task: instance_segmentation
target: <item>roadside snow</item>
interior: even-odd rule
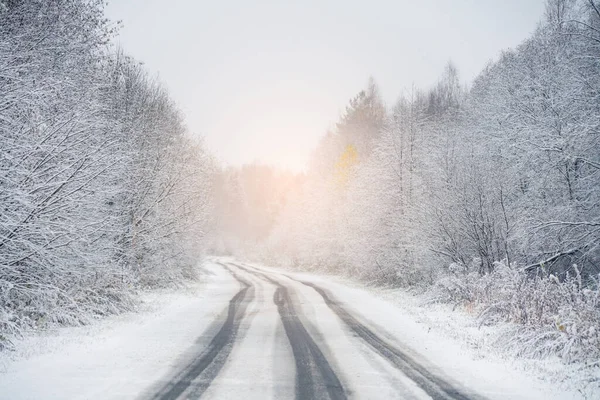
[[[2,354],[0,360],[0,397],[13,400],[36,399],[87,399],[92,398],[113,399],[134,398],[168,374],[179,358],[199,337],[211,322],[223,311],[222,306],[240,287],[222,268],[207,263],[204,269],[205,275],[202,282],[184,292],[167,292],[146,294],[144,298],[145,310],[138,314],[130,313],[105,319],[87,327],[65,328],[29,337],[17,343],[17,352]]]
[[[493,326],[480,326],[477,320],[477,315],[474,311],[460,307],[456,308],[448,304],[429,304],[427,298],[414,296],[402,290],[382,290],[379,295],[383,299],[398,305],[417,322],[424,325],[462,345],[472,358],[507,365],[513,370],[526,377],[531,383],[546,386],[561,398],[594,399],[600,398],[600,367],[598,363],[594,369],[579,363],[568,365],[564,364],[558,357],[550,357],[543,359],[529,359],[520,357],[506,350],[502,343],[507,341],[508,335],[513,335],[517,328],[514,324],[507,323]]]

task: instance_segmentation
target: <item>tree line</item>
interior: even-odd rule
[[[600,275],[600,4],[594,0],[547,0],[545,15],[533,34],[515,49],[502,52],[496,61],[490,62],[468,88],[461,83],[457,69],[449,63],[437,83],[427,90],[415,88],[407,89],[391,107],[385,106],[373,81],[350,102],[337,125],[320,140],[299,189],[289,191],[268,235],[258,246],[243,250],[241,254],[273,264],[342,273],[377,284],[407,287],[427,292],[432,300],[463,304],[478,310],[482,323],[513,322],[522,327],[506,341],[521,353],[534,355],[559,354],[566,360],[600,358]]]
[[[186,131],[181,114],[163,86],[146,73],[142,65],[111,44],[117,27],[105,18],[103,0],[0,0],[0,350],[24,330],[44,328],[53,324],[80,324],[96,317],[135,308],[133,293],[140,288],[176,285],[196,276],[195,267],[203,250],[202,239],[211,222],[209,216],[214,163],[201,144]]]

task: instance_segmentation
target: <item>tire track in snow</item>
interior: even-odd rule
[[[195,357],[193,361],[179,371],[172,380],[159,389],[150,399],[155,400],[173,400],[178,398],[192,386],[194,398],[199,398],[206,390],[214,380],[225,363],[231,351],[249,303],[254,299],[255,287],[251,282],[240,277],[226,265],[217,263],[229,271],[242,287],[229,302],[225,321],[208,346]],[[201,382],[195,382],[198,378],[202,378]]]
[[[296,368],[295,398],[299,400],[319,399],[326,398],[334,400],[343,400],[347,398],[343,386],[325,356],[304,326],[298,317],[298,313],[292,301],[287,287],[263,273],[253,269],[249,269],[237,264],[230,264],[258,277],[268,281],[277,287],[273,300],[276,305],[294,356]]]
[[[330,309],[360,338],[384,358],[388,360],[397,368],[426,392],[430,396],[435,400],[464,400],[483,399],[479,396],[465,394],[462,389],[455,387],[443,378],[435,375],[409,355],[391,344],[379,336],[347,311],[328,291],[312,283],[295,279],[285,275],[290,279],[312,288],[319,294]]]

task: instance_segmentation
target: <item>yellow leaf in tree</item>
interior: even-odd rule
[[[338,160],[335,165],[335,177],[336,183],[340,186],[345,187],[349,179],[350,172],[352,167],[358,163],[358,155],[356,149],[353,145],[347,145],[344,151]]]

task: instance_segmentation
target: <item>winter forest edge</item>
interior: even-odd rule
[[[481,324],[512,323],[515,327],[503,344],[526,358],[557,355],[565,362],[596,362],[600,357],[600,6],[596,0],[548,0],[545,14],[534,34],[514,50],[506,51],[488,65],[468,88],[461,82],[457,68],[449,63],[438,82],[429,89],[409,88],[390,108],[383,103],[374,80],[350,101],[338,123],[321,139],[304,174],[295,174],[257,163],[237,168],[220,166],[185,126],[181,114],[165,89],[137,62],[111,44],[118,29],[104,17],[102,0],[0,0],[0,349],[11,349],[13,340],[28,331],[59,325],[81,325],[99,317],[135,309],[139,290],[182,285],[197,278],[197,265],[205,254],[222,254],[273,265],[345,275],[369,284],[405,288],[435,301],[474,309]]]

